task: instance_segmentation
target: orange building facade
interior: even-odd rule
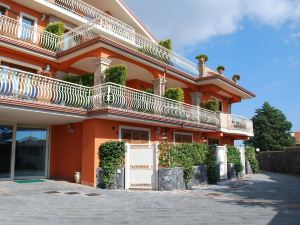
[[[245,118],[231,114],[231,105],[256,96],[219,72],[211,69],[202,61],[195,63],[159,45],[151,34],[120,0],[87,1],[75,0],[30,0],[26,1],[16,0],[0,0],[0,179],[54,178],[72,180],[76,171],[82,173],[82,184],[96,186],[96,170],[99,164],[98,151],[100,145],[106,141],[119,140],[134,144],[157,143],[167,141],[177,143],[194,141],[220,145],[233,145],[235,140],[245,140],[254,135],[252,121]],[[105,70],[120,63],[128,68],[126,87],[104,82]],[[88,73],[94,73],[94,87],[87,87],[66,82],[61,79],[66,75],[81,76]],[[163,97],[166,89],[177,87],[184,90],[184,103],[171,100]],[[65,35],[57,36],[44,30],[48,24],[54,22],[64,22],[66,29]],[[220,104],[218,112],[201,109],[200,104],[216,99]],[[145,93],[144,89],[153,88],[154,94]]]

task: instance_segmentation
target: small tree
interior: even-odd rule
[[[170,88],[166,90],[164,98],[165,97],[176,101],[183,102],[184,100],[184,92],[181,88],[177,87],[179,88]]]
[[[116,65],[118,66],[111,67],[107,69],[106,68],[105,75],[106,75],[105,82],[110,82],[125,86],[124,85],[126,84],[127,76],[127,67],[124,65]]]
[[[65,24],[61,22],[56,22],[48,24],[46,28],[44,29],[48,32],[52,33],[56,35],[61,36],[65,33]]]
[[[168,49],[168,50],[172,50],[173,49],[172,44],[172,40],[170,39],[165,39],[167,40],[163,40],[159,42],[159,46],[160,45]]]
[[[280,110],[273,107],[266,101],[261,108],[256,110],[256,115],[252,118],[254,129],[254,137],[249,140],[245,142],[245,144],[256,148],[260,148],[261,151],[274,151],[281,150],[285,147],[290,147],[295,146],[295,138],[291,134],[292,123],[288,121],[286,117]]]

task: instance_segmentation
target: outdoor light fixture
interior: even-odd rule
[[[260,149],[258,148],[256,148],[256,152],[259,153],[260,151]]]
[[[43,14],[41,18],[41,21],[45,21],[47,17],[47,15]]]
[[[73,134],[74,133],[74,129],[72,125],[70,124],[68,124],[67,127],[67,131],[69,134]]]
[[[51,68],[51,65],[49,64],[47,64],[44,70],[48,72],[50,72]]]

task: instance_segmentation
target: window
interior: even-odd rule
[[[218,145],[219,147],[220,143],[220,140],[218,139],[212,138],[208,138],[208,145]]]
[[[7,8],[3,6],[0,5],[0,15],[4,15],[3,16],[6,14]]]
[[[177,143],[189,143],[193,142],[193,136],[192,134],[182,133],[176,133],[175,131],[174,136],[174,142]]]
[[[121,131],[121,137],[122,141],[124,141],[128,143],[135,144],[148,144],[150,139],[150,136],[149,131],[145,130],[141,130],[133,129],[122,128]]]

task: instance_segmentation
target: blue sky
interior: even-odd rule
[[[213,0],[208,1],[200,0],[188,0],[184,2],[177,0],[155,0],[151,1],[125,0],[129,7],[158,39],[172,38],[175,50],[186,57],[194,61],[195,56],[202,52],[209,56],[208,66],[215,68],[219,65],[224,65],[226,69],[225,74],[229,77],[236,73],[241,75],[240,84],[256,94],[256,98],[242,102],[233,106],[233,113],[249,117],[253,116],[256,108],[260,107],[266,101],[283,111],[287,117],[293,124],[293,130],[300,130],[300,1],[291,0],[229,0],[225,1]]]

